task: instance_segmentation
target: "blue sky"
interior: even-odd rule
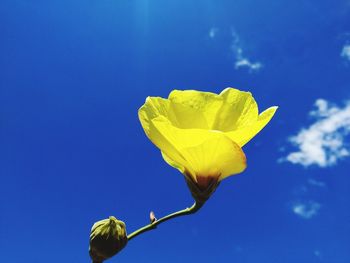
[[[72,0],[48,1],[2,0],[0,4],[0,169],[1,182],[0,201],[0,242],[1,260],[5,262],[89,262],[88,249],[89,230],[94,222],[112,215],[125,221],[129,233],[147,223],[150,209],[160,216],[190,205],[192,200],[181,174],[164,163],[158,150],[145,136],[137,117],[137,111],[147,96],[167,96],[172,89],[193,89],[218,92],[229,86],[253,92],[261,110],[273,105],[280,107],[272,122],[244,148],[249,166],[245,173],[226,179],[198,214],[164,223],[158,229],[133,239],[124,250],[109,262],[193,262],[286,263],[305,262],[346,263],[350,261],[350,178],[348,174],[350,162],[349,132],[350,128],[350,4],[349,0],[289,1],[285,0],[193,1],[150,1]]]

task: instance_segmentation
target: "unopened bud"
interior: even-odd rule
[[[150,222],[152,223],[156,221],[157,219],[155,216],[154,212],[152,210],[150,213]]]
[[[108,217],[110,218],[96,222],[93,226],[91,230],[90,239],[90,245],[89,250],[90,256],[94,262],[98,263],[103,261],[113,256],[125,247],[128,241],[127,236],[125,223],[119,220],[112,216]]]

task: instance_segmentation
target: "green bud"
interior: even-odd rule
[[[96,222],[93,226],[91,230],[90,237],[90,245],[89,250],[90,256],[94,262],[99,263],[115,255],[126,246],[128,240],[127,236],[125,223],[117,219],[113,216],[108,217],[110,218]]]

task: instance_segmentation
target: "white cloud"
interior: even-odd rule
[[[322,188],[326,187],[326,183],[324,183],[324,182],[312,179],[309,179],[308,182],[310,185],[317,187]]]
[[[238,69],[242,67],[246,67],[251,71],[255,71],[259,70],[262,66],[263,65],[259,62],[251,63],[248,59],[244,58],[237,60],[235,64],[235,68]]]
[[[217,27],[212,27],[211,29],[210,27],[209,34],[208,32],[209,37],[213,39],[214,38],[215,38],[219,30]]]
[[[346,59],[350,60],[350,44],[348,44],[344,46],[341,53],[341,57],[342,57]]]
[[[310,219],[318,214],[319,211],[321,207],[322,206],[318,203],[313,201],[310,201],[306,202],[300,202],[296,203],[293,205],[292,210],[295,214],[305,219]]]
[[[261,69],[263,65],[259,62],[253,62],[243,54],[243,50],[242,46],[240,42],[240,39],[237,33],[233,30],[232,31],[232,38],[231,49],[233,53],[235,60],[235,69],[246,68],[251,72],[255,72]]]
[[[304,128],[295,136],[289,138],[290,142],[298,148],[298,151],[289,153],[283,160],[288,161],[294,164],[299,164],[305,167],[312,165],[316,165],[320,167],[325,167],[334,165],[341,159],[350,155],[349,147],[345,142],[346,137],[350,131],[350,101],[345,107],[341,108],[329,104],[326,100],[318,99],[315,103],[316,109],[310,112],[311,116],[316,119],[315,123],[306,128]]]

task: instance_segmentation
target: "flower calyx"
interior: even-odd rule
[[[219,185],[220,183],[219,179],[220,175],[206,176],[196,176],[196,181],[194,180],[192,176],[188,176],[185,172],[185,180],[193,198],[195,199],[196,203],[203,205],[210,197],[215,191]]]

